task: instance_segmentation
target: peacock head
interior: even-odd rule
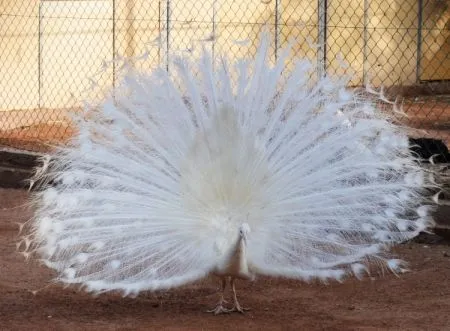
[[[250,233],[250,228],[248,224],[249,223],[244,223],[240,226],[239,231],[239,235],[242,239],[245,244],[247,243],[248,234]]]

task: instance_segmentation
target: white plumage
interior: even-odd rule
[[[58,149],[36,177],[54,181],[35,196],[37,207],[30,234],[25,239],[28,252],[37,252],[46,265],[58,271],[58,281],[82,285],[86,290],[98,293],[111,290],[122,290],[126,296],[144,291],[174,288],[214,274],[222,278],[223,291],[230,276],[234,294],[234,310],[244,311],[236,299],[234,279],[254,279],[256,275],[279,276],[300,279],[342,280],[346,275],[354,274],[359,277],[373,264],[398,272],[403,270],[398,260],[382,257],[386,246],[414,237],[431,223],[424,191],[433,181],[409,153],[407,135],[361,93],[346,89],[344,80],[326,77],[313,81],[308,77],[313,67],[307,60],[298,60],[288,76],[285,64],[289,51],[285,51],[274,66],[268,65],[269,37],[265,35],[253,61],[242,59],[230,65],[224,56],[214,67],[208,52],[192,63],[182,57],[173,61],[173,75],[160,68],[147,75],[131,69],[115,90],[97,109],[89,109],[89,120],[78,118],[79,133],[70,145]],[[214,313],[228,312],[222,297]],[[200,77],[193,76],[193,64],[200,73]]]

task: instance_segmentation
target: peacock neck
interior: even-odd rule
[[[214,270],[215,274],[222,276],[230,276],[234,278],[249,279],[250,277],[246,254],[247,252],[246,241],[241,234],[236,239],[228,252],[227,258]]]
[[[242,276],[248,273],[248,269],[247,265],[246,246],[245,239],[241,236],[240,236],[234,246],[230,259],[229,263],[229,267],[233,272],[237,276]]]
[[[246,254],[246,246],[244,238],[241,236],[240,236],[235,246],[235,253],[239,258],[239,260],[245,260]]]

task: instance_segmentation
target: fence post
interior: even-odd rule
[[[279,24],[281,16],[280,7],[280,0],[275,0],[275,36],[274,34],[275,42],[275,52],[274,50],[275,57],[275,61],[277,61],[278,57],[279,39],[280,30],[279,29]]]
[[[327,33],[326,29],[327,23],[327,0],[318,0],[318,45],[319,43],[318,52],[318,77],[324,77],[326,70],[326,45]]]
[[[417,84],[420,80],[420,70],[421,62],[422,42],[422,34],[423,14],[423,0],[418,0],[418,24],[417,45],[417,50],[416,71],[416,82]]]
[[[136,55],[135,36],[136,32],[134,27],[135,15],[135,0],[128,0],[126,3],[126,16],[125,20],[126,24],[126,30],[127,46],[125,50],[127,57],[132,57]]]
[[[363,84],[367,86],[367,81],[368,79],[367,74],[368,68],[367,70],[368,60],[368,31],[369,17],[368,19],[369,11],[369,5],[368,0],[364,0],[364,6],[363,27]]]
[[[41,105],[42,91],[41,92],[42,85],[42,72],[41,74],[42,68],[42,2],[39,3],[38,12],[38,109],[41,109],[42,103]]]
[[[215,60],[214,62],[215,56],[215,47],[217,39],[216,38],[216,5],[217,1],[215,0],[213,1],[212,16],[212,34],[213,38],[212,43],[212,63],[214,68]]]
[[[112,52],[113,68],[112,79],[113,87],[115,90],[116,78],[116,2],[117,1],[113,0],[112,5],[113,5],[112,16]]]
[[[170,28],[170,0],[167,0],[166,5],[166,71],[169,71],[169,46]]]

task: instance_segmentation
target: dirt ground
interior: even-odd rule
[[[239,281],[237,291],[243,305],[252,309],[244,315],[235,313],[228,315],[212,316],[203,312],[216,304],[218,284],[213,278],[197,284],[158,295],[145,293],[135,298],[123,298],[119,295],[107,294],[96,297],[73,289],[66,289],[59,285],[48,285],[52,272],[36,263],[26,261],[16,250],[18,227],[16,223],[26,221],[32,212],[25,207],[27,191],[0,189],[0,330],[183,330],[395,330],[450,330],[450,245],[442,241],[423,243],[406,243],[395,249],[396,254],[410,263],[411,271],[397,278],[393,274],[360,281],[353,279],[340,284],[319,285],[287,280],[269,279],[259,279],[253,283]]]
[[[0,113],[0,146],[4,146],[9,147],[37,152],[47,152],[54,146],[67,141],[72,137],[75,132],[73,128],[68,125],[64,110],[60,109],[33,109],[35,110],[12,111]],[[403,106],[403,110],[407,117],[399,115],[397,119],[404,125],[418,130],[410,134],[419,137],[424,137],[442,139],[447,146],[450,146],[450,95],[438,95],[436,96],[428,96],[409,98],[405,98]]]

